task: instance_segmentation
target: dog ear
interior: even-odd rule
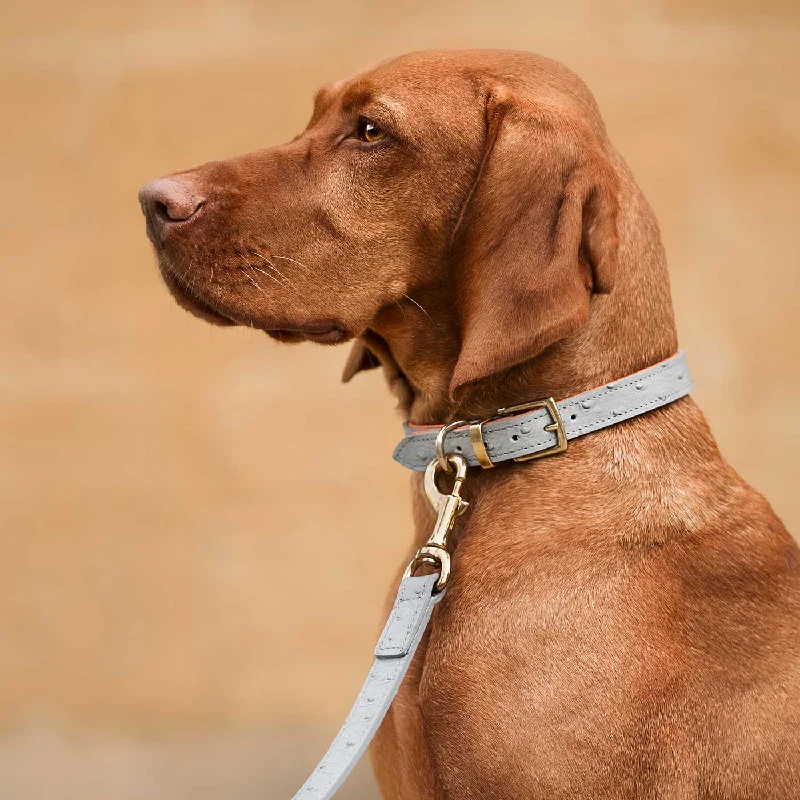
[[[613,289],[618,249],[616,176],[597,134],[562,109],[541,110],[505,91],[491,93],[486,104],[486,141],[482,160],[453,237],[451,250],[456,276],[456,300],[462,347],[450,383],[451,400],[457,388],[533,358],[540,352],[587,322],[591,292],[606,293]]]
[[[357,374],[362,371],[376,368],[380,366],[380,362],[377,356],[372,353],[367,347],[361,338],[356,338],[353,343],[342,373],[342,382],[347,383]]]

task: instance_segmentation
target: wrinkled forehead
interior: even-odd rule
[[[325,85],[318,90],[314,100],[314,118],[318,117],[333,109],[346,113],[362,113],[372,105],[379,106],[401,120],[406,119],[417,112],[427,112],[427,117],[437,110],[444,111],[475,103],[477,99],[477,91],[464,71],[452,67],[443,74],[425,64],[405,63],[397,60],[378,65],[348,78]]]

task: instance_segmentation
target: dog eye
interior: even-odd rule
[[[371,143],[379,141],[386,136],[386,132],[378,125],[374,122],[366,118],[362,118],[359,124],[358,131],[358,138],[366,142]]]

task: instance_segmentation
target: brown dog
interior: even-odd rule
[[[665,259],[654,215],[608,138],[594,101],[583,82],[561,65],[527,53],[478,51],[413,54],[320,90],[308,129],[286,145],[176,173],[147,185],[140,195],[163,275],[179,304],[214,323],[258,326],[280,340],[356,341],[344,378],[380,362],[410,421],[430,424],[490,416],[498,407],[549,396],[561,399],[631,374],[672,355],[677,347]],[[800,552],[770,508],[721,458],[703,416],[691,399],[579,439],[561,456],[471,473],[464,490],[472,508],[456,525],[453,576],[424,643],[372,749],[384,797],[408,800],[512,798],[800,798]],[[416,549],[429,534],[434,519],[415,478]]]

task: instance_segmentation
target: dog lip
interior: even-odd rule
[[[263,323],[256,320],[243,321],[227,311],[222,311],[203,297],[198,297],[196,293],[189,290],[175,275],[168,265],[160,260],[159,264],[163,279],[178,305],[210,323],[223,326],[238,326],[259,328],[278,340],[284,339],[298,341],[300,337],[319,343],[336,343],[348,339],[348,333],[338,321],[324,320],[313,322],[299,322],[295,320],[273,320]]]
[[[299,334],[310,340],[321,343],[333,343],[342,341],[347,337],[347,333],[339,324],[332,322],[318,322],[320,323],[297,324],[290,324],[278,326],[270,326],[265,330],[270,334],[278,337],[282,334],[286,333],[291,334]]]

